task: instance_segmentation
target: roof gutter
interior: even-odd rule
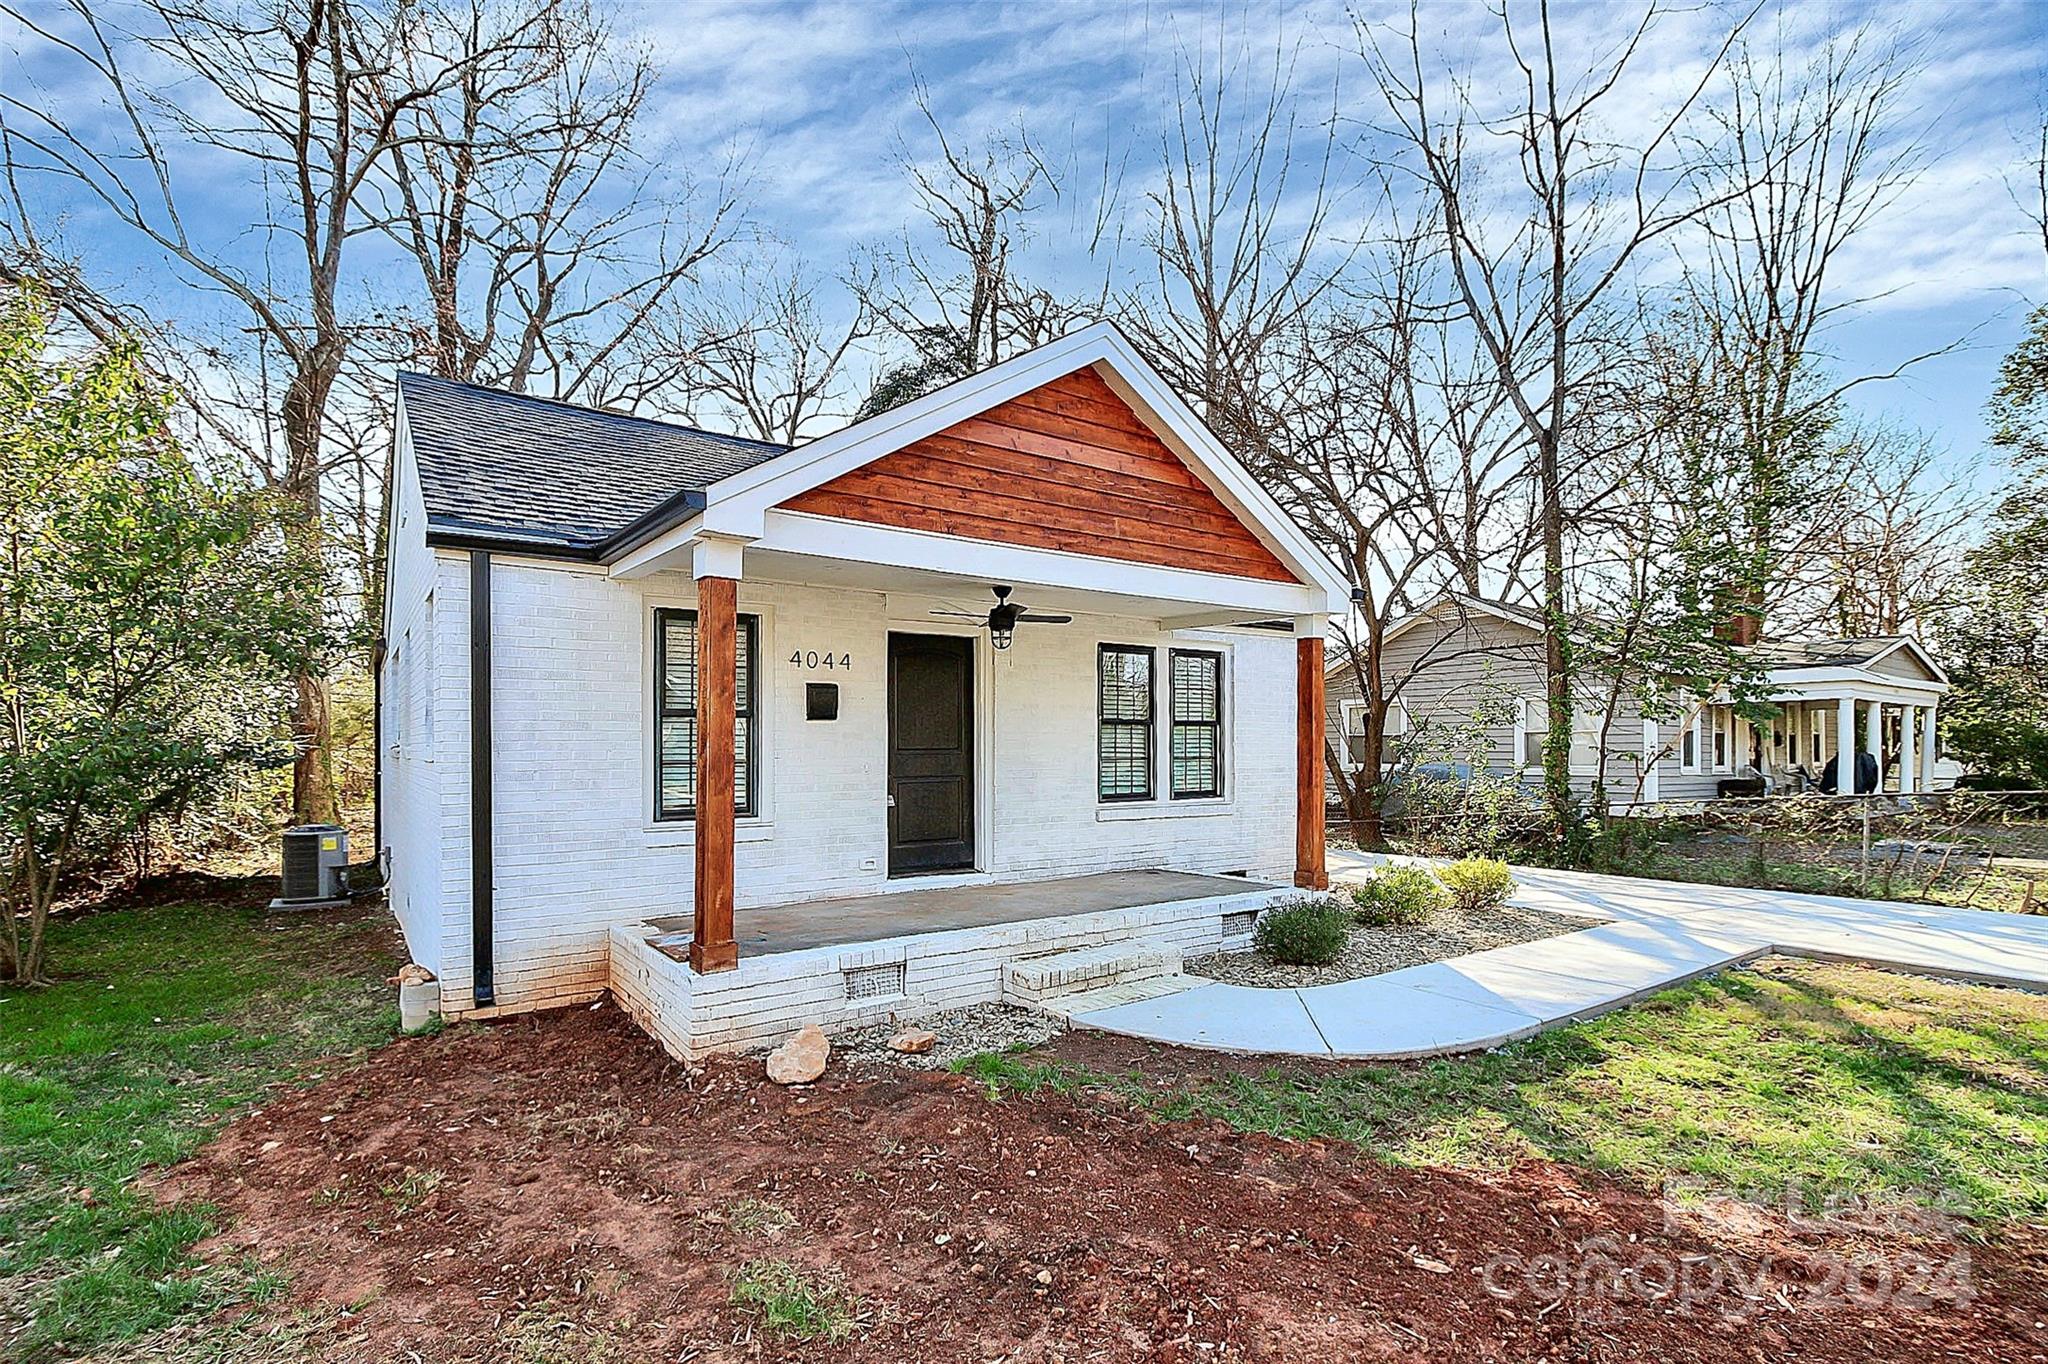
[[[597,546],[534,539],[510,533],[437,526],[430,524],[424,536],[428,547],[474,552],[495,552],[545,558],[552,558],[596,563],[599,558]]]
[[[581,543],[542,539],[514,532],[450,521],[430,522],[424,538],[430,547],[472,552],[499,553],[607,564],[704,511],[708,501],[702,488],[689,488],[673,494],[614,533],[597,541]]]
[[[704,512],[709,502],[703,488],[686,488],[667,498],[595,546],[594,557],[602,562],[610,562],[637,548],[677,525]]]

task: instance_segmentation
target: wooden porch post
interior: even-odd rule
[[[1321,617],[1307,617],[1297,621],[1297,833],[1295,883],[1298,887],[1321,890],[1328,887],[1325,857],[1325,734],[1326,728],[1324,658]]]
[[[689,957],[692,970],[702,973],[734,969],[737,963],[734,920],[736,637],[736,579],[725,576],[698,577],[694,932]]]

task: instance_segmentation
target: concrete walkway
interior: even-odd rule
[[[1586,930],[1331,985],[1287,990],[1206,983],[1148,1000],[1073,1015],[1072,1025],[1185,1046],[1241,1053],[1268,1053],[1342,1059],[1405,1059],[1483,1049],[1625,1005],[1651,993],[1771,952],[1860,962],[1981,982],[2048,990],[2048,918],[1517,867],[1515,904],[1603,922]],[[1391,858],[1332,849],[1328,864],[1334,881],[1360,880]]]

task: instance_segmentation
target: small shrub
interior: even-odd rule
[[[1351,913],[1333,896],[1322,896],[1270,910],[1258,920],[1252,940],[1257,951],[1284,965],[1323,965],[1335,959],[1346,943]]]
[[[1477,857],[1467,857],[1446,865],[1437,875],[1448,890],[1453,903],[1462,911],[1473,912],[1495,908],[1505,903],[1516,887],[1508,864],[1496,859]]]
[[[763,1258],[746,1263],[732,1273],[731,1303],[755,1313],[763,1328],[780,1336],[802,1340],[844,1341],[860,1326],[860,1302],[836,1280],[806,1271],[786,1260]]]
[[[1450,896],[1441,883],[1425,868],[1410,866],[1395,866],[1384,869],[1364,883],[1351,887],[1350,892],[1357,919],[1362,924],[1377,927],[1420,924],[1450,903]]]

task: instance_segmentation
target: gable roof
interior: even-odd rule
[[[703,491],[710,484],[786,452],[790,447],[412,373],[398,374],[399,395],[420,478],[431,541],[504,540],[597,558],[610,541],[668,509],[703,505]]]
[[[1534,608],[1492,600],[1453,590],[1447,589],[1439,592],[1387,627],[1381,636],[1382,647],[1427,620],[1433,619],[1446,606],[1456,606],[1461,614],[1484,616],[1539,633],[1545,628],[1543,614]]]
[[[1295,584],[1301,580],[1131,408],[1091,366],[1082,366],[779,503],[778,510],[1163,566]]]
[[[1903,651],[1912,655],[1935,681],[1948,681],[1944,669],[1913,636],[1900,634],[1867,637],[1847,637],[1798,641],[1764,641],[1753,647],[1771,664],[1773,672],[1795,672],[1835,668],[1868,668],[1894,653]]]
[[[709,487],[701,521],[688,525],[690,513],[680,510],[634,534],[613,562],[618,568],[657,558],[694,533],[752,541],[764,533],[766,514],[808,491],[1064,375],[1090,367],[1145,425],[1286,566],[1323,598],[1316,610],[1333,613],[1348,609],[1350,582],[1112,324],[1099,321],[945,386],[932,393],[745,468]]]
[[[1946,683],[1948,677],[1928,651],[1912,636],[1900,634],[1883,636],[1764,640],[1749,647],[1775,675],[1846,668],[1867,670],[1882,659],[1902,649],[1916,658],[1935,681]],[[1446,606],[1456,605],[1462,613],[1482,615],[1541,634],[1544,628],[1543,613],[1533,608],[1486,599],[1446,589],[1395,622],[1382,634],[1382,645],[1436,615]],[[1330,666],[1333,671],[1343,662],[1342,657]]]
[[[1133,413],[1300,582],[1313,588],[1314,602],[1286,609],[1338,612],[1346,609],[1350,585],[1313,542],[1112,325],[1101,321],[892,409],[793,448],[410,373],[398,375],[401,432],[414,453],[427,514],[429,543],[452,547],[494,548],[603,562],[625,572],[693,538],[758,539],[766,512],[812,488],[1061,375],[1092,368]]]

